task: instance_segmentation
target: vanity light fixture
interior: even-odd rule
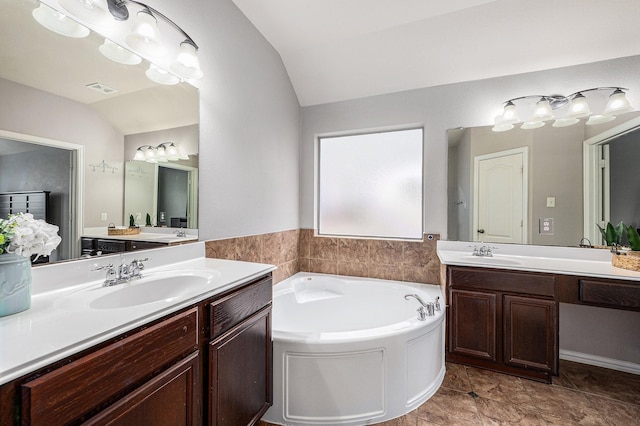
[[[529,117],[520,127],[524,129],[534,129],[544,126],[547,121],[554,120],[553,127],[565,127],[578,123],[581,118],[589,117],[587,125],[604,123],[616,119],[615,115],[633,110],[624,92],[629,89],[618,87],[597,87],[576,92],[567,96],[559,95],[530,95],[514,98],[505,102],[503,113],[495,117],[495,124],[492,130],[496,132],[508,131],[520,122],[520,118],[523,114],[517,111],[518,104],[525,109],[529,103],[529,112],[524,116]],[[613,91],[609,96],[608,101],[602,113],[593,115],[584,93],[594,92]],[[532,109],[530,104],[533,99],[537,99],[536,105]]]
[[[156,146],[144,145],[137,148],[134,158],[134,160],[140,161],[144,161],[152,163],[183,160],[188,160],[190,156],[183,154],[179,146],[172,142],[165,142]]]
[[[132,30],[126,35],[118,36],[114,40],[121,38],[126,45],[131,48],[127,59],[122,59],[126,51],[115,54],[111,47],[101,47],[100,51],[108,58],[120,63],[131,63],[137,55],[147,58],[153,63],[155,59],[163,65],[154,64],[155,69],[147,71],[147,75],[151,80],[160,84],[175,84],[181,80],[200,79],[203,75],[197,55],[198,46],[190,36],[177,24],[154,8],[136,0],[58,0],[61,7],[71,16],[78,19],[82,22],[104,28],[109,27],[109,35],[114,32],[119,21],[135,20],[133,24],[122,28],[127,31]],[[177,37],[170,35],[167,31],[167,25],[178,33]],[[132,6],[136,9],[135,13],[128,11]],[[165,74],[176,74],[169,77]],[[174,40],[168,42],[169,37]],[[164,72],[159,73],[156,68]],[[175,55],[173,58],[166,55]]]

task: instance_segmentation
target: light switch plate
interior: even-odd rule
[[[555,207],[555,197],[547,197],[546,201],[547,207]]]

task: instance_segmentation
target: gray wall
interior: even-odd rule
[[[618,138],[610,143],[610,194],[611,222],[616,224],[622,221],[627,225],[632,225],[640,228],[640,179],[639,175],[640,167],[640,128]]]
[[[298,181],[300,106],[280,56],[230,0],[197,1],[187,0],[178,2],[156,0],[148,2],[184,28],[200,47],[199,57],[205,77],[198,83],[200,90],[200,163],[199,220],[200,238],[205,240],[265,233],[298,228],[299,185]]]
[[[59,229],[58,235],[62,236],[62,241],[49,258],[53,261],[60,259],[68,259],[70,255],[70,226],[69,221],[71,166],[71,152],[67,150],[35,145],[30,145],[36,148],[26,152],[9,155],[2,155],[3,139],[0,139],[0,192],[29,191],[50,191],[49,202],[49,213],[48,222],[57,225]]]

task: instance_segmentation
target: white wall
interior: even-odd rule
[[[608,61],[531,73],[422,89],[302,108],[302,128],[300,174],[300,224],[302,228],[314,228],[314,152],[316,135],[323,134],[419,123],[423,123],[425,128],[425,232],[447,234],[447,128],[492,125],[493,118],[501,112],[503,102],[514,97],[532,94],[568,94],[584,89],[602,86],[619,86],[629,88],[628,98],[635,108],[640,108],[640,55]],[[610,310],[594,311],[583,306],[572,306],[568,310],[564,304],[559,312],[562,328],[560,348],[570,350],[576,346],[566,340],[571,335],[584,335],[586,324],[597,320],[593,315],[610,324],[622,324],[633,327],[640,323],[640,313]],[[636,334],[634,340],[628,341],[629,334],[613,326],[604,330],[591,330],[590,338],[582,340],[581,351],[591,354],[623,360],[640,364],[640,340]],[[610,351],[611,346],[628,349],[623,351]],[[607,342],[609,348],[603,348],[600,341]]]
[[[299,104],[279,55],[230,0],[184,1],[155,0],[148,2],[185,29],[200,47],[198,54],[205,77],[199,82],[200,94],[200,164],[199,219],[200,239],[206,240],[265,233],[298,228],[298,210]]]

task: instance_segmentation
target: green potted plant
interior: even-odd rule
[[[609,221],[604,229],[598,223],[597,225],[602,235],[603,240],[607,247],[611,247],[615,245],[621,245],[623,236],[625,231],[625,227],[622,221],[614,227]]]
[[[637,230],[634,226],[626,226],[624,229],[629,245],[629,250],[613,250],[613,255],[612,262],[613,266],[634,271],[640,271],[640,236]]]

